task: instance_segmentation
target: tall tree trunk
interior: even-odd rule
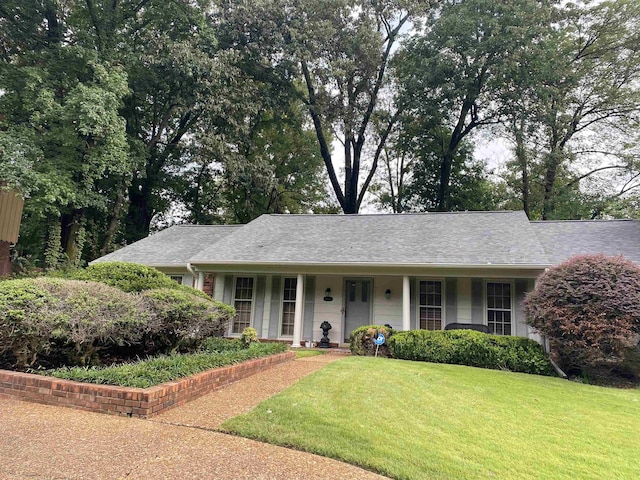
[[[516,161],[517,161],[521,171],[521,190],[523,209],[529,219],[530,217],[530,189],[529,180],[528,161],[526,147],[524,137],[524,126],[522,121],[517,125],[514,123],[516,146],[515,151]]]
[[[110,250],[113,243],[114,237],[118,227],[120,225],[122,213],[125,205],[128,185],[129,182],[124,177],[121,186],[117,194],[109,222],[102,245],[100,249],[99,255],[102,256],[106,255]]]
[[[73,265],[75,260],[79,256],[81,245],[78,244],[78,233],[82,227],[82,223],[84,218],[84,211],[81,209],[76,209],[70,214],[63,215],[61,218],[61,240],[62,250],[71,265]]]
[[[450,192],[450,179],[454,152],[449,149],[447,149],[443,156],[440,168],[440,181],[436,203],[436,211],[448,211]]]

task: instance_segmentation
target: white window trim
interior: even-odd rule
[[[441,287],[442,295],[442,304],[441,308],[442,312],[441,323],[441,330],[445,330],[444,329],[447,323],[446,320],[446,285],[445,278],[431,277],[417,277],[415,285],[415,301],[416,305],[415,308],[416,330],[422,330],[420,327],[420,281],[437,281],[441,282],[442,288]]]
[[[256,275],[233,275],[232,296],[231,305],[235,308],[237,281],[238,278],[253,278],[253,287],[252,292],[251,305],[250,322],[249,327],[253,327],[254,325],[255,305],[256,301],[257,279]],[[233,320],[229,327],[228,335],[232,337],[240,337],[242,333],[233,333]],[[241,300],[246,301],[246,298]]]
[[[184,279],[184,275],[182,274],[168,274],[171,280],[173,280],[177,282],[178,284],[183,285]],[[178,277],[180,280],[179,282],[177,279]]]
[[[285,279],[295,279],[297,283],[297,275],[283,275],[279,295],[279,316],[277,338],[280,339],[289,340],[293,339],[293,334],[289,335],[282,335],[282,329],[284,310],[284,299]],[[303,312],[303,324],[304,322],[304,310]],[[294,313],[295,311],[295,300],[294,303]],[[304,283],[303,285],[303,293],[304,291]],[[304,293],[303,295],[303,301],[304,299]]]
[[[509,284],[511,287],[511,334],[509,335],[496,334],[502,336],[517,336],[515,333],[517,318],[516,320],[515,299],[515,279],[484,279],[483,284],[483,321],[485,326],[488,326],[488,308],[487,295],[488,289],[487,287],[488,283],[498,283]]]

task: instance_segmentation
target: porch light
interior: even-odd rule
[[[391,295],[391,290],[389,289],[388,288],[385,292],[385,297],[386,299],[390,299]]]
[[[327,288],[324,293],[324,297],[323,300],[326,301],[332,301],[333,299],[332,295],[331,294],[331,289],[329,288]]]

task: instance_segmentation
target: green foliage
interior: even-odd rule
[[[359,327],[353,330],[350,335],[350,350],[353,355],[364,355],[373,356],[376,351],[376,345],[372,342],[381,332],[385,337],[385,344],[381,345],[378,350],[378,356],[387,357],[391,356],[390,353],[388,343],[389,338],[397,332],[384,326],[371,325]]]
[[[53,274],[68,278],[82,280],[88,280],[103,283],[117,288],[125,292],[139,292],[152,289],[166,288],[167,289],[178,289],[180,286],[168,276],[154,268],[138,264],[125,262],[100,262],[89,266],[85,269],[70,270],[65,272],[57,272]]]
[[[624,364],[626,355],[632,356],[638,345],[640,330],[640,268],[632,262],[621,257],[607,257],[601,254],[576,256],[548,270],[538,278],[534,291],[527,295],[523,305],[528,324],[547,338],[563,369],[573,373],[593,374],[599,370],[609,372]],[[640,368],[630,374],[640,377]],[[627,368],[636,362],[630,362]]]
[[[489,335],[479,332],[468,330],[434,331],[420,330],[409,331],[396,333],[389,341],[389,348],[392,356],[399,359],[464,365],[492,369],[502,369],[518,372],[543,375],[551,375],[553,371],[545,355],[541,345],[530,339],[515,337]]]
[[[32,366],[41,355],[54,361],[72,364],[86,364],[98,351],[132,344],[140,340],[147,327],[149,315],[138,298],[106,285],[93,282],[74,281],[42,277],[30,279],[14,280],[0,283],[0,353],[10,352],[15,358],[17,368]]]
[[[156,316],[158,322],[149,333],[149,341],[162,351],[168,352],[181,351],[194,351],[207,338],[213,336],[221,336],[228,327],[230,320],[235,314],[234,308],[209,298],[203,298],[187,292],[173,289],[163,288],[159,289],[145,290],[141,295],[147,302],[150,309]]]
[[[245,348],[240,339],[238,338],[229,339],[220,337],[211,337],[204,340],[200,347],[200,350],[211,353],[216,353],[214,352],[222,353],[228,351],[235,351],[240,350]]]
[[[38,311],[39,316],[55,319],[56,329],[50,332],[54,353],[66,357],[68,364],[86,364],[102,350],[112,350],[117,347],[130,346],[139,342],[147,329],[150,318],[150,314],[137,296],[131,295],[113,287],[95,282],[66,280],[42,277],[33,280],[33,283],[47,291],[57,300],[55,308]]]
[[[205,371],[211,369],[235,364],[252,359],[285,352],[288,346],[278,343],[253,344],[250,348],[240,350],[230,349],[221,352],[163,356],[147,360],[142,360],[132,363],[109,367],[101,368],[92,367],[86,368],[79,367],[50,370],[42,373],[55,377],[90,383],[117,385],[123,386],[145,388]]]
[[[247,348],[253,343],[259,343],[259,340],[257,332],[253,327],[247,327],[243,329],[240,340],[243,345]]]
[[[49,293],[42,285],[37,283],[32,279],[21,279],[0,282],[0,355],[12,354],[15,359],[18,368],[33,365],[39,354],[46,353],[50,350],[52,333],[58,326],[58,320],[51,315],[42,313],[53,311],[59,306],[59,300]]]

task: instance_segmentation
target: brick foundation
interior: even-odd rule
[[[279,354],[247,361],[240,364],[210,370],[182,379],[143,389],[136,388],[83,383],[38,375],[0,370],[0,398],[6,398],[22,400],[51,405],[56,405],[109,414],[147,418],[188,402],[217,389],[264,370],[274,365],[292,360],[295,356],[295,352],[286,352]]]

